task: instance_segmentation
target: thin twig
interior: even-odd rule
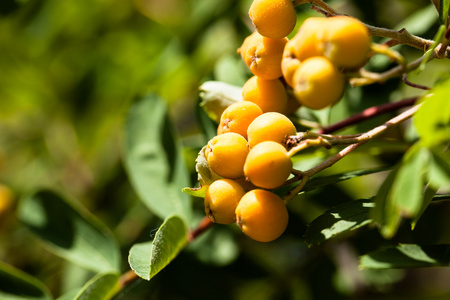
[[[361,122],[375,117],[389,112],[395,111],[399,109],[413,105],[417,101],[418,97],[414,97],[391,103],[388,103],[381,105],[368,108],[357,114],[353,115],[348,118],[336,123],[329,126],[325,127],[318,131],[318,133],[323,134],[328,134],[352,125],[357,124]]]

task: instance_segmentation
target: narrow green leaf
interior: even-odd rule
[[[432,89],[430,96],[425,98],[423,103],[413,118],[414,124],[420,136],[422,144],[430,148],[434,146],[450,142],[450,101],[448,101],[448,96],[450,93],[450,79],[449,79]]]
[[[314,177],[308,181],[303,189],[304,192],[306,192],[322,187],[332,184],[358,177],[372,174],[385,171],[393,168],[389,166],[379,167],[375,168],[359,170],[342,173],[328,176],[318,177]]]
[[[435,189],[444,188],[450,188],[450,162],[446,159],[441,154],[434,150],[432,150],[431,153],[430,162],[428,168],[428,176],[430,183]]]
[[[310,245],[322,244],[325,241],[348,233],[371,223],[372,221],[369,217],[369,211],[374,205],[372,200],[358,200],[347,202],[327,211],[309,224],[305,234],[305,241]]]
[[[131,249],[129,255],[129,263],[131,267],[136,273],[139,276],[144,279],[149,280],[170,263],[187,244],[187,230],[183,220],[179,217],[174,215],[167,218],[157,232],[153,241],[134,245]]]
[[[108,228],[102,224],[86,210],[79,206],[68,202],[55,193],[48,191],[40,191],[22,199],[18,211],[18,215],[21,221],[38,237],[42,240],[49,250],[59,256],[72,262],[77,265],[95,272],[114,271],[119,270],[120,258],[120,252],[116,242]]]
[[[398,172],[399,167],[395,167],[389,174],[385,179],[378,190],[377,194],[374,198],[375,207],[370,211],[370,216],[376,223],[380,225],[381,229],[381,233],[387,238],[392,237],[395,233],[400,220],[398,213],[392,206],[392,204],[389,200],[389,194],[395,178]]]
[[[422,199],[421,203],[422,202],[420,210],[415,216],[411,224],[411,228],[414,229],[417,223],[420,219],[423,214],[433,200],[433,199],[436,194],[437,190],[432,187],[429,185],[427,185],[423,193]]]
[[[400,244],[399,246],[378,250],[364,255],[360,257],[360,267],[364,269],[384,269],[398,268],[427,267],[450,266],[450,245],[423,246],[412,244]]]
[[[305,185],[301,192],[293,199],[299,198],[301,194],[320,188],[343,181],[362,176],[376,173],[386,171],[392,168],[388,166],[384,166],[380,167],[362,170],[351,171],[328,176],[324,176],[314,177],[309,180]],[[290,186],[283,187],[276,190],[276,193],[282,195],[286,193],[292,189],[294,185],[288,185]]]
[[[10,300],[48,300],[53,298],[47,288],[37,279],[27,274],[22,271],[1,262],[0,263],[0,299]]]
[[[450,0],[440,0],[439,11],[439,18],[440,24],[447,26],[448,25],[447,22],[450,5]]]
[[[428,163],[429,153],[427,149],[422,147],[418,144],[416,144],[407,152],[404,158],[393,183],[391,193],[389,199],[392,203],[393,209],[399,213],[402,217],[413,218],[418,214],[422,206],[422,198],[424,186],[424,176]]]
[[[216,81],[207,81],[200,86],[200,96],[202,100],[200,104],[210,118],[217,123],[219,123],[222,112],[230,105],[234,103],[242,100],[242,87],[236,86],[222,82]]]
[[[181,192],[181,188],[189,185],[189,178],[186,167],[177,142],[178,140],[172,131],[168,117],[168,108],[166,102],[153,95],[149,95],[138,102],[132,107],[128,115],[125,130],[125,164],[130,180],[139,196],[149,209],[162,219],[173,214],[177,214],[189,222],[192,210],[189,196]]]
[[[99,274],[87,282],[83,287],[73,299],[76,300],[107,300],[112,298],[116,293],[119,289],[119,275],[116,273],[106,273],[102,274]]]
[[[206,194],[206,192],[208,188],[208,186],[204,186],[197,188],[193,188],[187,187],[182,189],[184,193],[195,197],[204,198]]]
[[[424,55],[424,58],[419,66],[418,70],[422,71],[424,70],[426,65],[429,61],[433,52],[440,43],[446,31],[446,27],[445,25],[441,25],[438,30],[436,34],[433,39],[434,41],[433,45],[430,47]]]

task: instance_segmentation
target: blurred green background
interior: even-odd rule
[[[251,1],[225,0],[88,0],[67,1],[57,0],[2,0],[0,4],[0,183],[11,188],[16,199],[41,187],[51,188],[78,200],[112,229],[120,243],[125,257],[134,242],[147,239],[160,222],[137,198],[130,185],[121,162],[124,117],[133,101],[148,93],[156,93],[169,103],[175,127],[186,149],[186,160],[191,172],[197,151],[207,140],[197,118],[203,116],[198,107],[198,86],[206,80],[219,80],[238,85],[244,84],[249,74],[235,51],[252,29],[247,14]],[[369,182],[360,180],[306,196],[304,202],[293,204],[291,210],[293,216],[287,237],[275,245],[260,245],[230,234],[236,230],[220,227],[213,232],[222,239],[214,242],[220,246],[204,249],[194,245],[149,284],[143,282],[122,299],[202,299],[210,296],[215,299],[338,299],[357,294],[360,285],[367,285],[376,296],[390,290],[403,294],[406,290],[401,285],[395,290],[394,285],[405,279],[406,273],[397,270],[381,273],[347,274],[346,269],[333,262],[333,254],[314,266],[307,264],[306,247],[299,239],[308,223],[327,207],[351,199],[371,196],[382,179],[373,176]],[[86,272],[62,261],[43,249],[15,219],[13,214],[1,213],[0,218],[0,259],[39,278],[57,295],[83,284],[89,276]],[[355,1],[328,1],[336,10],[358,17],[369,24],[399,29],[405,25],[412,32],[431,39],[436,29],[437,14],[427,1],[375,0]],[[348,92],[347,100],[335,108],[331,122],[370,106],[419,94],[394,80],[381,86],[356,89]],[[346,171],[362,167],[379,165],[380,161],[370,153],[361,153],[327,172]],[[448,70],[448,65],[432,62],[428,73],[412,74],[409,80],[431,85],[438,73]],[[418,285],[417,290],[425,293],[431,289],[448,292],[438,279],[433,286]],[[306,3],[298,8],[299,21],[308,16],[317,15]],[[406,57],[420,57],[420,51],[401,48]],[[372,63],[372,68],[381,70],[389,65],[381,59]],[[388,161],[398,159],[395,153],[405,149],[393,149],[393,156],[382,158]],[[415,280],[428,278],[422,274],[408,273]],[[372,125],[366,124],[354,130],[360,131]],[[226,254],[211,253],[221,248]],[[124,258],[123,270],[129,269]],[[197,202],[198,210],[202,212],[201,203]],[[351,276],[361,276],[358,282]]]

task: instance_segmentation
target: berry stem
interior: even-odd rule
[[[421,56],[421,57],[405,66],[403,65],[399,65],[389,70],[382,73],[376,73],[365,70],[364,68],[360,69],[359,73],[361,77],[354,77],[349,80],[350,84],[354,87],[367,85],[375,83],[382,83],[392,78],[411,71],[417,69],[425,58],[425,56]],[[435,57],[434,52],[429,60]]]

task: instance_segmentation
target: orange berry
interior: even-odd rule
[[[271,80],[267,80],[260,78],[256,76],[253,76],[245,83],[242,89],[243,99],[254,103],[258,105],[264,113],[267,112],[278,112],[282,113],[286,110],[287,102],[287,93],[285,88],[282,82],[278,79]]]
[[[230,224],[236,222],[235,210],[240,200],[245,193],[245,192],[241,185],[235,181],[230,179],[221,179],[213,182],[208,188],[204,199],[205,213],[211,220],[213,222],[221,224]]]
[[[255,32],[246,38],[238,51],[246,64],[252,73],[257,76],[267,80],[276,79],[282,76],[281,67],[281,61],[284,47],[287,42],[287,38],[273,39],[264,37],[255,31]]]
[[[344,92],[345,84],[344,77],[330,61],[323,57],[313,57],[305,60],[300,66],[294,75],[293,80],[294,87],[293,85],[294,94],[299,102],[306,107],[317,110],[322,109],[333,104],[339,100]]]
[[[236,217],[237,223],[244,234],[253,239],[260,242],[269,242],[274,240],[281,236],[287,227],[289,216],[285,205],[280,197],[273,193],[262,189],[256,189],[246,193],[241,199],[236,209]]]
[[[218,135],[224,133],[230,132],[234,132],[239,134],[246,138],[247,138],[247,130],[249,125],[255,118],[263,113],[260,107],[256,104],[252,102],[246,101],[242,101],[234,103],[225,109],[221,116],[220,123],[218,127],[217,133]]]
[[[266,141],[258,144],[251,149],[247,157],[244,167],[245,176],[256,186],[268,189],[273,189],[279,187],[285,183],[289,176],[290,176],[293,164],[284,146],[276,142],[270,141]]]
[[[325,29],[329,26],[327,22],[328,19],[319,17],[312,17],[305,20],[299,29],[298,33],[291,39],[293,47],[295,56],[298,60],[302,61],[308,58],[315,56],[321,56],[322,54],[320,47],[319,47],[322,42],[323,37]]]
[[[216,136],[209,141],[205,153],[206,158],[209,166],[214,172],[223,177],[232,179],[236,179],[244,176],[243,168],[247,155],[249,151],[246,139],[239,134],[231,132]]]
[[[281,63],[281,67],[283,76],[286,82],[289,86],[292,86],[292,79],[295,72],[298,68],[300,64],[300,60],[295,56],[295,47],[294,40],[289,40],[284,49],[283,55]]]
[[[289,118],[284,115],[280,113],[274,112],[269,112],[261,115],[254,120],[249,126],[247,131],[248,137],[248,143],[251,149],[259,143],[265,141],[273,141],[281,144],[287,136],[296,135],[296,129],[294,125]]]
[[[366,26],[358,20],[354,18],[346,16],[338,16],[327,19],[328,23],[324,32],[322,43],[319,44],[319,47],[324,56],[328,58],[330,61],[338,66],[352,68],[360,66],[366,61],[371,45],[371,39],[370,34]]]
[[[254,0],[251,5],[249,11],[249,15],[257,31],[263,36],[274,39],[279,39],[285,37],[294,29],[297,18],[294,6],[291,0]]]

